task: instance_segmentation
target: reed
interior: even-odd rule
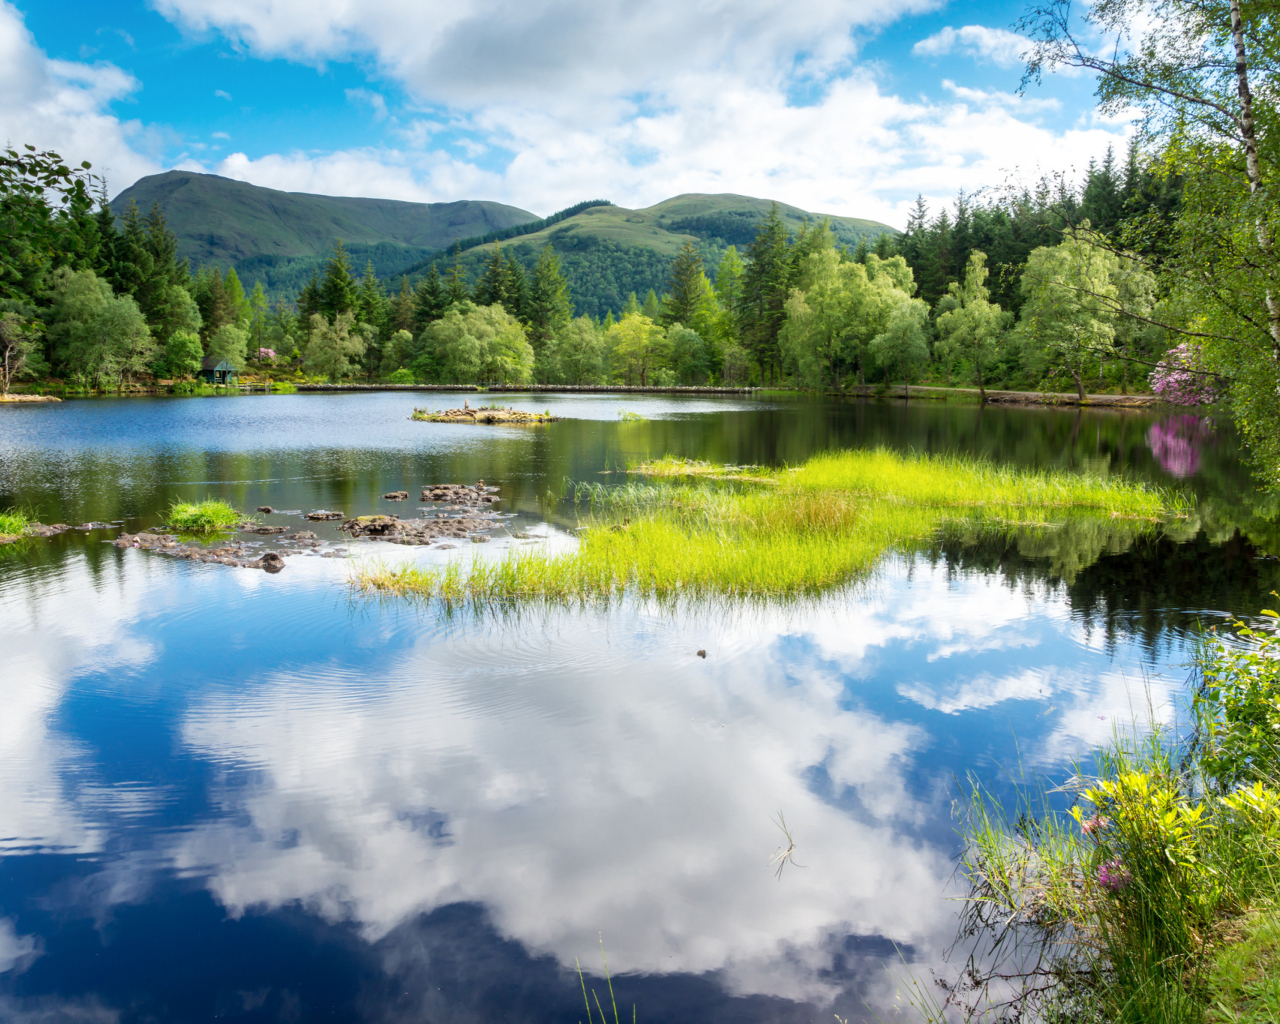
[[[630,468],[635,475],[659,478],[657,484],[633,480],[617,488],[593,484],[570,485],[566,497],[591,512],[577,549],[557,556],[514,549],[497,560],[481,557],[440,567],[356,565],[350,582],[360,591],[438,598],[446,602],[578,601],[614,599],[628,592],[647,597],[746,597],[771,599],[818,594],[866,576],[888,551],[916,548],[946,529],[993,530],[1036,528],[1082,516],[1140,520],[1138,528],[1180,509],[1179,499],[1138,484],[1072,474],[1008,469],[960,457],[906,456],[881,450],[821,455],[802,466],[771,475],[756,467],[726,466],[667,459]]]
[[[173,502],[166,515],[166,524],[169,529],[185,533],[210,533],[230,527],[244,520],[245,516],[224,501],[212,499],[193,503]]]

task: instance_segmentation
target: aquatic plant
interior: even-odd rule
[[[369,563],[354,567],[351,583],[361,591],[434,597],[449,602],[610,599],[631,592],[647,597],[714,596],[773,598],[818,594],[866,575],[889,550],[915,547],[958,523],[985,529],[1040,528],[1052,512],[1059,522],[1072,516],[1089,515],[1154,523],[1185,500],[1138,484],[1075,474],[1012,469],[960,457],[914,456],[880,450],[822,455],[797,468],[769,474],[757,467],[731,467],[669,460],[632,467],[633,474],[705,477],[693,485],[632,483],[616,489],[586,484],[570,492],[575,501],[587,500],[600,514],[581,530],[578,548],[560,555],[514,549],[503,557],[431,567]]]
[[[27,514],[17,508],[11,508],[0,511],[0,537],[8,538],[22,535],[31,524],[32,520]]]
[[[1160,728],[1140,738],[1118,735],[1061,788],[1023,790],[1011,814],[988,792],[975,785],[966,814],[964,867],[970,886],[962,931],[974,952],[947,1001],[972,1013],[1006,1014],[1010,1019],[1080,1019],[1127,1022],[1269,1021],[1280,1003],[1275,971],[1280,942],[1280,754],[1274,737],[1280,716],[1280,639],[1274,631],[1236,623],[1237,636],[1205,643],[1196,659],[1202,679],[1193,708],[1194,733],[1183,750]],[[1074,793],[1075,804],[1068,815],[1053,809],[1052,793]]]
[[[241,513],[224,501],[213,499],[206,499],[197,503],[174,502],[166,514],[166,524],[170,530],[187,533],[209,533],[230,527],[246,519]]]

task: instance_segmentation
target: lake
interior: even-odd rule
[[[896,974],[943,972],[956,921],[957,802],[970,775],[1004,795],[1017,771],[1061,781],[1072,759],[1135,723],[1179,720],[1196,629],[1260,609],[1280,583],[1276,527],[1265,524],[1231,424],[1196,415],[763,398],[501,396],[504,404],[556,413],[561,421],[536,429],[409,422],[418,394],[389,393],[90,400],[0,409],[0,507],[23,506],[44,522],[116,524],[0,547],[0,1018],[9,1021],[584,1021],[582,981],[611,1013],[600,952],[607,952],[620,1017],[649,1021],[868,1021],[894,1007]],[[1197,496],[1191,517],[1133,542],[1097,529],[948,542],[890,556],[870,579],[821,599],[785,604],[668,606],[633,600],[605,607],[463,611],[353,596],[345,582],[354,560],[491,558],[512,545],[572,546],[576,516],[569,483],[622,483],[627,464],[662,455],[777,466],[832,447],[977,453],[999,462],[1127,474]],[[116,533],[160,524],[171,501],[207,498],[278,509],[266,521],[314,531],[322,544],[274,574],[112,546]],[[421,548],[344,541],[334,525],[301,520],[312,509],[417,515],[384,492],[480,480],[499,489],[502,526],[489,545]],[[463,396],[428,395],[432,407],[460,404]]]

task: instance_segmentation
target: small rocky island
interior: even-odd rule
[[[470,407],[469,401],[464,401],[464,407],[460,409],[439,410],[435,411],[425,408],[415,408],[410,418],[416,421],[454,423],[493,424],[512,424],[517,425],[555,422],[558,418],[551,415],[549,411],[540,413],[495,406]]]

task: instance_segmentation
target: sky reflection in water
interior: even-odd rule
[[[350,601],[341,561],[295,558],[281,575],[190,564],[68,537],[55,560],[0,563],[0,689],[0,1018],[84,1020],[580,1020],[574,958],[595,970],[600,934],[641,1020],[859,1018],[891,1001],[895,945],[924,975],[953,936],[954,906],[943,899],[954,867],[953,781],[973,769],[999,785],[1001,764],[1052,769],[1152,709],[1167,722],[1182,699],[1186,633],[1169,625],[1159,646],[1088,627],[1060,585],[901,555],[849,593],[789,608],[667,610],[635,603],[607,609],[446,618],[407,604]],[[796,862],[775,879],[768,860],[784,840],[770,818],[783,811],[796,839]],[[419,483],[446,468],[418,465]],[[138,456],[139,478],[161,475]],[[573,465],[577,448],[546,460]]]

